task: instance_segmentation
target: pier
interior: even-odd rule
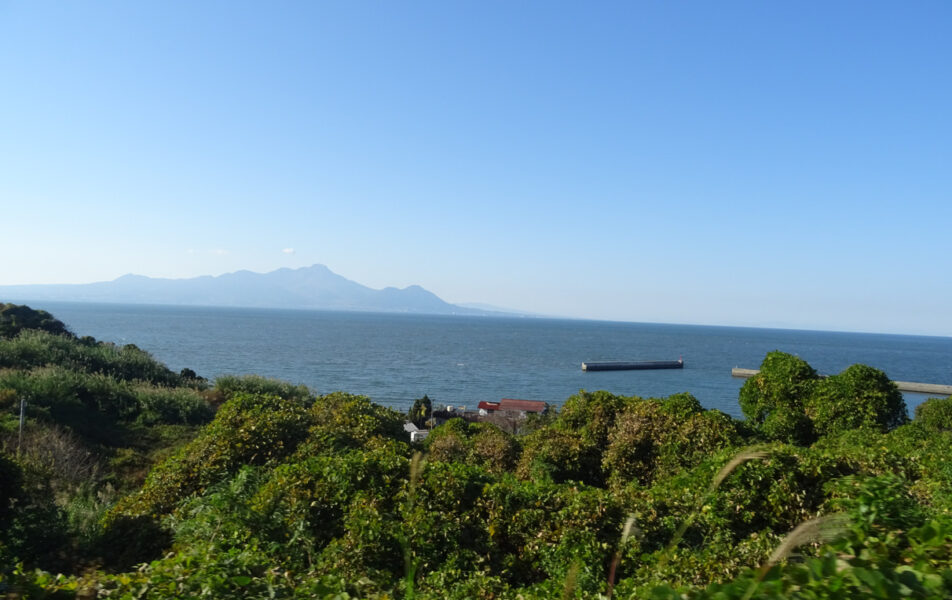
[[[669,369],[676,369],[683,368],[683,360],[680,359],[676,361],[619,361],[597,362],[583,362],[581,366],[583,371],[605,371],[628,370]]]
[[[948,396],[952,395],[952,385],[894,381],[897,387],[900,391],[926,394],[936,394],[944,396]],[[733,377],[744,378],[749,378],[758,374],[760,370],[754,369],[747,369],[734,367],[731,372]]]

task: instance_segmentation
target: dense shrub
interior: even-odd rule
[[[791,530],[798,524],[821,513],[828,497],[826,486],[828,482],[854,472],[848,465],[834,457],[791,445],[774,444],[763,448],[761,457],[735,466],[715,490],[709,489],[717,473],[736,456],[734,450],[725,450],[713,456],[696,467],[659,481],[649,489],[632,489],[629,504],[642,530],[638,552],[659,551],[670,542],[679,526],[689,523],[680,541],[680,547],[691,553],[717,545],[721,553],[731,546],[772,533],[781,534]],[[744,564],[731,561],[735,571]]]
[[[812,424],[806,414],[805,406],[813,392],[818,380],[816,372],[803,359],[776,350],[767,354],[760,367],[759,373],[745,381],[739,395],[740,406],[750,426],[767,439],[804,445],[816,439]]]
[[[52,421],[75,430],[102,443],[109,444],[115,442],[102,434],[111,429],[111,422],[131,422],[139,419],[148,424],[166,423],[199,424],[208,422],[212,415],[212,409],[198,392],[190,388],[170,388],[118,379],[111,375],[72,370],[57,365],[28,370],[0,370],[0,389],[10,390],[15,396],[26,400],[31,416]]]
[[[562,485],[539,481],[521,481],[505,478],[484,490],[480,503],[486,514],[485,525],[493,550],[490,556],[491,572],[513,586],[538,584],[550,579],[561,582],[577,561],[582,571],[576,575],[582,588],[592,591],[602,584],[612,549],[617,542],[624,514],[620,505],[606,490],[574,485]]]
[[[424,441],[424,445],[430,460],[446,462],[466,462],[469,455],[469,424],[460,418],[454,418],[433,429]]]
[[[174,386],[182,384],[181,377],[156,360],[146,352],[131,344],[124,346],[97,342],[91,338],[78,340],[72,337],[35,330],[29,330],[12,339],[0,339],[0,368],[29,369],[51,365],[73,371],[109,376],[120,381],[144,381],[155,385]]]
[[[905,451],[898,451],[890,434],[867,429],[848,429],[837,435],[829,435],[817,441],[811,448],[824,455],[834,457],[854,472],[875,476],[891,473],[896,474],[912,482],[921,476],[920,464]]]
[[[341,523],[343,534],[330,542],[317,557],[316,568],[319,573],[333,574],[349,581],[369,580],[385,589],[393,589],[404,574],[406,568],[404,549],[407,538],[404,528],[392,509],[391,499],[383,498],[373,493],[361,493],[350,503]]]
[[[311,568],[317,556],[330,541],[345,534],[343,521],[355,499],[362,494],[378,496],[385,502],[398,494],[408,474],[408,461],[391,447],[385,446],[368,452],[349,451],[333,455],[314,456],[302,461],[283,464],[273,470],[251,501],[253,510],[267,525],[258,530],[264,540],[274,543],[282,554],[281,558],[296,568]],[[393,504],[384,505],[389,512],[395,508]]]
[[[477,505],[486,487],[494,478],[483,469],[458,463],[431,462],[427,464],[416,485],[407,485],[398,497],[397,511],[403,526],[404,541],[411,560],[420,574],[443,569],[468,569],[486,555],[489,549],[484,515]]]
[[[917,406],[915,410],[915,421],[923,427],[932,432],[952,432],[952,396],[945,398],[931,398]]]
[[[310,421],[307,410],[300,402],[273,396],[259,396],[239,393],[221,407],[214,419],[201,434],[180,450],[177,454],[154,469],[140,492],[126,499],[118,505],[116,514],[127,514],[131,516],[164,514],[172,510],[178,501],[234,474],[244,465],[260,465],[275,461],[293,452],[306,436]]]
[[[447,462],[459,462],[482,467],[493,473],[500,474],[514,469],[520,454],[520,449],[515,437],[501,430],[497,425],[489,423],[467,423],[457,417],[434,429],[426,439],[424,445],[431,460]]]
[[[312,425],[306,442],[302,447],[302,453],[316,454],[331,450],[367,448],[385,439],[409,442],[409,436],[403,427],[405,417],[398,411],[373,403],[368,397],[338,392],[318,397],[309,409],[309,418]]]
[[[568,481],[582,482],[591,485],[600,485],[605,481],[601,469],[601,449],[579,432],[564,431],[554,428],[544,428],[527,435],[523,441],[523,451],[516,470],[519,477],[525,479],[542,479],[560,483]]]
[[[635,399],[615,395],[605,391],[587,392],[582,390],[577,394],[572,396],[565,402],[558,415],[555,425],[563,429],[580,432],[588,443],[603,448],[618,415]]]
[[[39,477],[43,478],[54,492],[59,493],[68,492],[86,484],[95,484],[103,474],[102,458],[97,448],[89,445],[69,429],[56,425],[43,425],[30,422],[16,439],[18,461]],[[12,451],[12,439],[7,442]]]
[[[863,428],[883,432],[899,426],[908,420],[905,402],[900,392],[883,372],[865,365],[852,365],[840,373],[826,378],[820,378],[808,364],[797,357],[779,352],[770,352],[763,362],[759,373],[745,382],[739,396],[740,405],[751,426],[767,439],[807,445],[822,436],[838,434],[851,429]]]
[[[469,438],[470,446],[469,459],[471,463],[484,468],[491,473],[498,474],[514,470],[521,453],[521,449],[518,440],[513,436],[503,431],[496,425],[489,423],[478,423],[469,428],[473,435]]]
[[[912,423],[903,423],[892,385],[879,371],[858,365],[824,381],[800,360],[778,352],[767,355],[763,377],[743,389],[750,428],[717,411],[708,411],[690,394],[648,399],[582,391],[523,435],[511,436],[492,424],[453,420],[433,430],[423,446],[429,456],[413,460],[401,414],[358,396],[339,392],[315,398],[303,387],[255,377],[221,378],[213,390],[170,388],[104,372],[45,363],[44,351],[67,361],[79,356],[64,339],[25,331],[12,341],[22,366],[0,372],[0,433],[10,444],[15,400],[24,394],[31,401],[26,441],[17,464],[0,453],[0,538],[0,592],[39,597],[378,598],[478,598],[498,600],[607,597],[607,573],[614,567],[614,598],[721,598],[949,596],[952,554],[952,435],[946,423],[948,400],[927,402]],[[801,558],[758,571],[786,535],[806,520],[844,510],[854,518],[797,545]],[[54,422],[92,420],[97,414],[135,447],[95,445]],[[141,469],[172,444],[181,448],[152,470],[142,488],[108,508],[119,494],[108,487],[126,470]],[[34,565],[85,572],[83,576],[55,576],[14,567],[16,558]],[[189,441],[192,425],[212,416],[202,394],[225,401],[210,423]],[[787,439],[802,445],[777,442],[739,453],[739,446],[765,439]],[[80,461],[63,471],[85,450],[96,456],[93,470]],[[111,576],[89,565],[126,571]]]
[[[917,420],[909,424],[901,426],[885,435],[883,447],[902,456],[913,465],[914,475],[906,477],[911,483],[910,490],[917,498],[919,502],[933,514],[952,514],[952,461],[947,460],[952,454],[952,432],[930,430]]]
[[[162,423],[195,425],[209,422],[213,416],[213,410],[200,393],[192,388],[170,388],[140,385],[133,390],[138,406],[139,413],[136,420],[147,425]]]
[[[36,310],[24,305],[17,305],[10,303],[0,304],[0,338],[12,338],[26,330],[38,330],[57,335],[72,337],[72,334],[63,323],[44,310]]]
[[[12,499],[13,504],[0,531],[0,545],[5,546],[10,555],[33,567],[41,566],[67,572],[78,558],[74,552],[73,540],[69,537],[66,516],[56,503],[56,494],[47,473],[32,466],[21,464],[6,473],[13,486],[8,502]],[[21,485],[15,486],[19,479]],[[6,492],[0,492],[0,498]]]
[[[724,448],[740,445],[742,440],[737,423],[727,415],[715,410],[705,411],[691,394],[678,394],[665,399],[636,400],[619,416],[609,436],[602,460],[602,466],[608,477],[617,483],[634,480],[646,485],[658,476],[669,476],[684,468],[695,466],[715,452]]]
[[[894,383],[889,380],[883,372],[868,366],[856,364],[849,367],[840,373],[824,379],[817,383],[805,403],[805,409],[818,436],[836,434],[850,429],[865,428],[886,432],[908,421],[906,405],[902,395]]]
[[[602,469],[602,455],[617,417],[629,406],[641,399],[618,396],[605,391],[587,392],[583,390],[567,400],[561,411],[550,424],[539,427],[524,437],[522,455],[515,471],[523,478],[542,477],[558,482],[577,481],[592,485],[602,485],[606,479]]]
[[[222,396],[223,400],[228,400],[240,393],[255,395],[269,395],[305,403],[310,403],[313,399],[313,394],[305,385],[298,385],[272,378],[268,378],[256,375],[223,375],[214,380],[214,391]]]
[[[138,414],[138,405],[130,385],[103,374],[95,374],[72,370],[58,366],[49,366],[26,371],[0,371],[0,387],[15,390],[19,397],[26,399],[29,408],[43,408],[56,419],[57,411],[64,410],[71,405],[79,405],[110,419],[132,419]]]
[[[12,503],[21,494],[22,480],[22,473],[20,467],[10,458],[8,458],[0,449],[0,532],[4,529],[6,521],[12,510]],[[0,542],[2,542],[2,536],[0,536]]]

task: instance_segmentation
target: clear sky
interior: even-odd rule
[[[618,320],[766,326],[952,335],[952,2],[556,2],[550,1],[308,2],[5,2],[0,2],[0,284],[93,282],[133,273],[157,277],[183,277],[324,263],[336,272],[371,287],[422,285],[450,302],[480,302],[546,314]]]

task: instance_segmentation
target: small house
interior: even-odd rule
[[[547,402],[540,401],[511,399],[505,398],[500,401],[498,410],[513,414],[518,414],[523,417],[530,413],[543,414],[547,412],[548,406]]]
[[[548,409],[548,403],[541,401],[511,399],[505,398],[497,402],[491,402],[485,401],[479,402],[478,407],[479,414],[483,416],[500,413],[525,418],[527,414],[531,413],[544,414]]]

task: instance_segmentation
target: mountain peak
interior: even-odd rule
[[[161,279],[128,273],[112,281],[93,284],[14,286],[0,286],[0,296],[11,299],[119,303],[136,304],[140,303],[159,304],[358,311],[393,312],[431,314],[487,314],[483,311],[449,304],[417,284],[401,289],[391,287],[375,290],[339,275],[323,264],[315,264],[295,269],[283,268],[265,273],[242,270],[215,276],[205,276],[182,279]]]

